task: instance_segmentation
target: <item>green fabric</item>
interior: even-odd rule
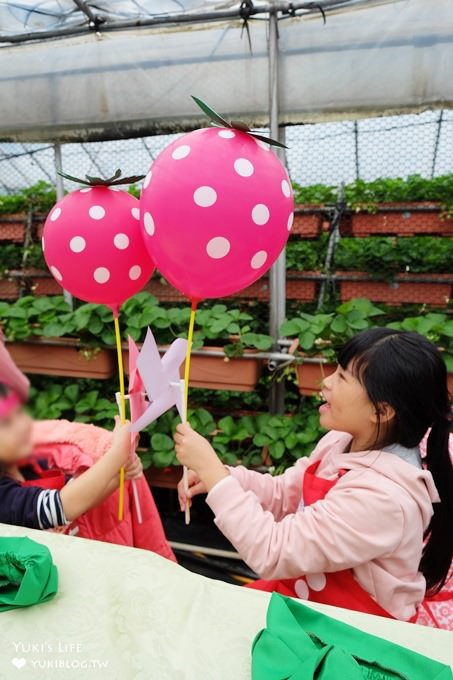
[[[453,680],[453,675],[450,667],[380,638],[369,634],[320,613],[293,600],[274,593],[271,598],[267,614],[267,627],[258,634],[254,641],[252,649],[252,680],[433,680]]]
[[[0,538],[0,612],[20,607],[25,607],[49,600],[55,596],[58,586],[58,576],[57,567],[53,564],[51,553],[47,547],[26,537],[20,538]]]

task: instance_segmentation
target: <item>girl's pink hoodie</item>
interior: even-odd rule
[[[390,452],[377,450],[344,454],[351,440],[350,434],[332,431],[323,437],[310,457],[300,459],[296,465],[278,477],[247,470],[243,467],[230,469],[230,475],[218,483],[208,494],[207,502],[215,514],[215,523],[236,548],[246,563],[261,577],[267,579],[282,579],[352,568],[357,581],[384,609],[400,620],[410,620],[425,595],[425,580],[418,570],[423,544],[423,535],[433,513],[432,503],[440,501],[431,474]],[[340,470],[347,470],[324,499],[304,508],[302,496],[302,483],[305,471],[310,464],[321,459],[317,474],[328,479],[336,479]]]

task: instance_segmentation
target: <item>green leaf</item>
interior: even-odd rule
[[[302,348],[307,351],[312,349],[314,345],[316,338],[316,337],[313,332],[309,331],[306,331],[300,335],[299,336],[299,341]]]
[[[233,418],[230,416],[226,416],[219,421],[218,424],[219,429],[220,429],[228,435],[231,436],[233,433],[235,429],[235,424]]]
[[[257,433],[253,438],[253,444],[260,447],[267,446],[269,445],[273,438],[268,436],[262,433]]]
[[[174,443],[172,438],[167,435],[159,433],[154,433],[151,438],[151,445],[154,451],[168,452],[174,450]]]
[[[442,355],[446,365],[449,373],[453,373],[453,354],[444,351],[443,355]]]
[[[70,402],[75,403],[79,395],[79,388],[78,384],[72,384],[74,385],[69,385],[64,389],[64,393]]]
[[[231,125],[227,121],[218,114],[205,102],[201,99],[193,95],[190,95],[194,101],[205,114],[214,122],[223,127],[231,128]]]
[[[272,146],[275,146],[280,148],[287,149],[288,147],[282,143],[277,140],[260,135],[253,132],[252,132],[248,134],[256,139],[260,140]]]
[[[283,441],[279,440],[278,441],[272,442],[269,446],[269,452],[273,460],[280,460],[283,456],[285,452],[285,446]]]
[[[155,467],[162,468],[177,464],[177,460],[174,451],[157,450],[152,452],[152,462]]]

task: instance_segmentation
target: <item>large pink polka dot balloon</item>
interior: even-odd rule
[[[216,127],[197,130],[187,134],[170,144],[157,158],[145,180],[141,197],[141,215],[146,245],[159,271],[178,289],[192,300],[230,295],[250,285],[265,273],[279,256],[288,238],[293,219],[293,196],[289,177],[283,165],[267,144],[240,130]]]
[[[67,195],[54,206],[47,217],[43,233],[42,245],[45,259],[52,274],[61,286],[76,297],[88,302],[104,304],[116,309],[127,299],[141,290],[153,272],[154,266],[144,246],[140,223],[139,201],[126,192],[100,185],[80,189]]]

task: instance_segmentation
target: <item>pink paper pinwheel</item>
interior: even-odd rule
[[[137,360],[139,355],[139,351],[133,339],[129,336],[128,339],[129,363],[129,384],[128,391],[130,407],[130,414],[131,422],[135,422],[138,418],[142,416],[147,406],[146,395],[144,391],[144,386],[137,367]]]
[[[180,375],[180,367],[185,358],[188,344],[187,340],[179,338],[173,342],[161,359],[153,334],[149,328],[148,329],[145,341],[135,363],[139,375],[134,374],[136,380],[142,381],[149,401],[148,407],[139,416],[138,412],[143,406],[143,402],[139,402],[139,393],[142,398],[142,389],[131,394],[131,417],[132,423],[130,427],[131,432],[138,432],[158,418],[162,414],[174,406],[178,409],[181,420],[185,421]],[[136,419],[132,410],[133,406],[133,400],[137,401],[136,409],[138,417]]]

